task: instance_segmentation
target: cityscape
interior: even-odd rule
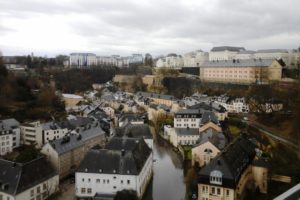
[[[300,2],[293,0],[275,2],[268,0],[231,0],[143,1],[130,0],[96,1],[66,0],[45,2],[40,0],[0,1],[0,200],[159,200],[300,200],[300,192]]]

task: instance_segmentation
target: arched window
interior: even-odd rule
[[[218,171],[219,170],[215,170],[211,172],[210,175],[210,183],[215,184],[222,185],[222,176],[223,176],[222,172]]]

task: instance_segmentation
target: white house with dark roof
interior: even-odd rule
[[[94,150],[89,151],[80,165],[80,166],[76,172],[75,178],[76,186],[76,196],[79,198],[109,197],[112,199],[117,192],[125,189],[128,190],[132,190],[136,191],[138,197],[141,199],[151,179],[153,171],[153,162],[152,151],[142,139],[126,138],[113,138],[106,146],[104,149]]]
[[[57,173],[50,163],[43,157],[41,157],[26,163],[17,163],[5,160],[0,160],[0,167],[1,171],[0,176],[0,200],[19,200],[46,199],[54,193],[59,191],[59,177]]]
[[[14,148],[16,148],[20,146],[20,126],[19,122],[12,118],[8,119],[0,120],[0,155],[5,155],[8,153],[12,152]]]
[[[25,145],[36,145],[37,148],[41,148],[44,144],[49,142],[50,141],[62,138],[63,137],[68,133],[70,129],[69,128],[64,126],[59,122],[52,121],[45,123],[40,123],[40,121],[36,121],[34,122],[26,123],[21,125],[21,133],[22,143]]]

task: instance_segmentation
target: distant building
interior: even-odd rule
[[[260,192],[267,193],[268,170],[266,161],[256,158],[255,145],[249,140],[243,136],[240,136],[230,144],[217,156],[200,170],[198,178],[198,200],[209,199],[214,200],[225,199],[227,200],[244,199],[247,188],[252,187],[252,189],[258,188]]]
[[[93,147],[97,145],[103,145],[105,141],[105,133],[101,128],[97,127],[90,127],[90,128],[78,132],[78,134],[74,134],[68,135],[64,137],[53,141],[44,145],[41,152],[46,155],[48,159],[59,173],[60,179],[64,178],[76,170],[82,160],[88,151]]]
[[[279,60],[281,59],[283,60],[285,64],[289,64],[289,52],[287,50],[281,49],[266,49],[264,50],[259,50],[254,53],[254,58],[259,59]]]
[[[184,67],[200,67],[204,62],[209,60],[209,54],[208,52],[204,52],[201,50],[198,50],[184,54],[183,59],[184,63]]]
[[[0,155],[5,155],[8,153],[12,152],[14,148],[16,148],[20,146],[20,126],[19,122],[12,118],[8,119],[0,120]]]
[[[0,160],[0,167],[1,171],[0,176],[0,200],[13,200],[46,199],[54,193],[59,191],[59,177],[57,173],[52,166],[43,156],[34,160],[30,161],[26,163],[17,163],[5,160]]]
[[[235,59],[236,54],[241,51],[245,51],[245,49],[244,47],[240,47],[224,46],[221,46],[217,47],[213,47],[210,52],[209,55],[209,61],[218,61],[227,60],[231,60]]]
[[[144,61],[143,56],[142,54],[131,54],[133,55],[129,57],[129,65],[132,64],[143,64]]]
[[[214,102],[224,107],[227,111],[227,112],[232,113],[248,113],[250,110],[249,106],[246,102],[246,99],[244,98],[232,98],[225,96],[219,96],[221,97],[217,97]]]
[[[97,59],[95,54],[91,53],[71,53],[70,56],[70,63],[69,63],[71,67],[76,68],[88,68],[92,66],[96,66],[97,64]]]
[[[106,146],[104,149],[94,150],[89,151],[81,163],[75,175],[76,189],[76,197],[81,198],[112,199],[118,191],[125,190],[132,190],[136,191],[138,197],[141,199],[147,188],[152,176],[153,170],[153,156],[151,150],[142,139],[118,138],[113,138]]]
[[[154,93],[144,92],[137,92],[136,95],[137,98],[143,98],[144,100],[145,101],[152,102],[156,104],[163,104],[168,106],[172,106],[174,104],[178,103],[179,101],[180,100],[171,95],[167,95]]]
[[[83,97],[78,95],[72,94],[62,94],[62,97],[64,101],[66,107],[70,107],[75,106],[80,102],[83,101]]]
[[[179,69],[183,67],[184,66],[184,62],[182,56],[180,55],[174,54],[176,53],[173,53],[169,54],[165,57],[158,59],[156,63],[156,67],[159,68],[166,68]]]
[[[237,60],[229,60],[213,61],[205,62],[200,68],[200,79],[204,81],[211,82],[230,83],[241,84],[264,83],[268,83],[274,81],[280,81],[282,76],[282,65],[276,60],[264,60],[260,59],[242,60]]]

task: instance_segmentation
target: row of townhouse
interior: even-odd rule
[[[142,54],[133,54],[130,56],[126,57],[122,57],[118,55],[106,56],[97,56],[96,54],[90,53],[71,53],[70,56],[68,65],[71,67],[78,68],[88,68],[94,66],[108,66],[106,65],[121,67],[127,67],[131,65],[132,64],[143,64],[144,60]]]
[[[156,63],[156,67],[161,68],[161,67],[168,68],[176,68],[176,69],[184,67],[202,67],[205,62],[212,61],[221,61],[244,60],[260,59],[265,60],[277,60],[281,59],[288,67],[295,67],[295,63],[297,63],[299,59],[300,52],[296,50],[274,49],[267,49],[259,50],[255,51],[247,50],[243,47],[225,46],[218,46],[213,48],[208,52],[204,52],[201,50],[197,50],[187,53],[182,56],[172,53],[164,57],[158,59]]]

